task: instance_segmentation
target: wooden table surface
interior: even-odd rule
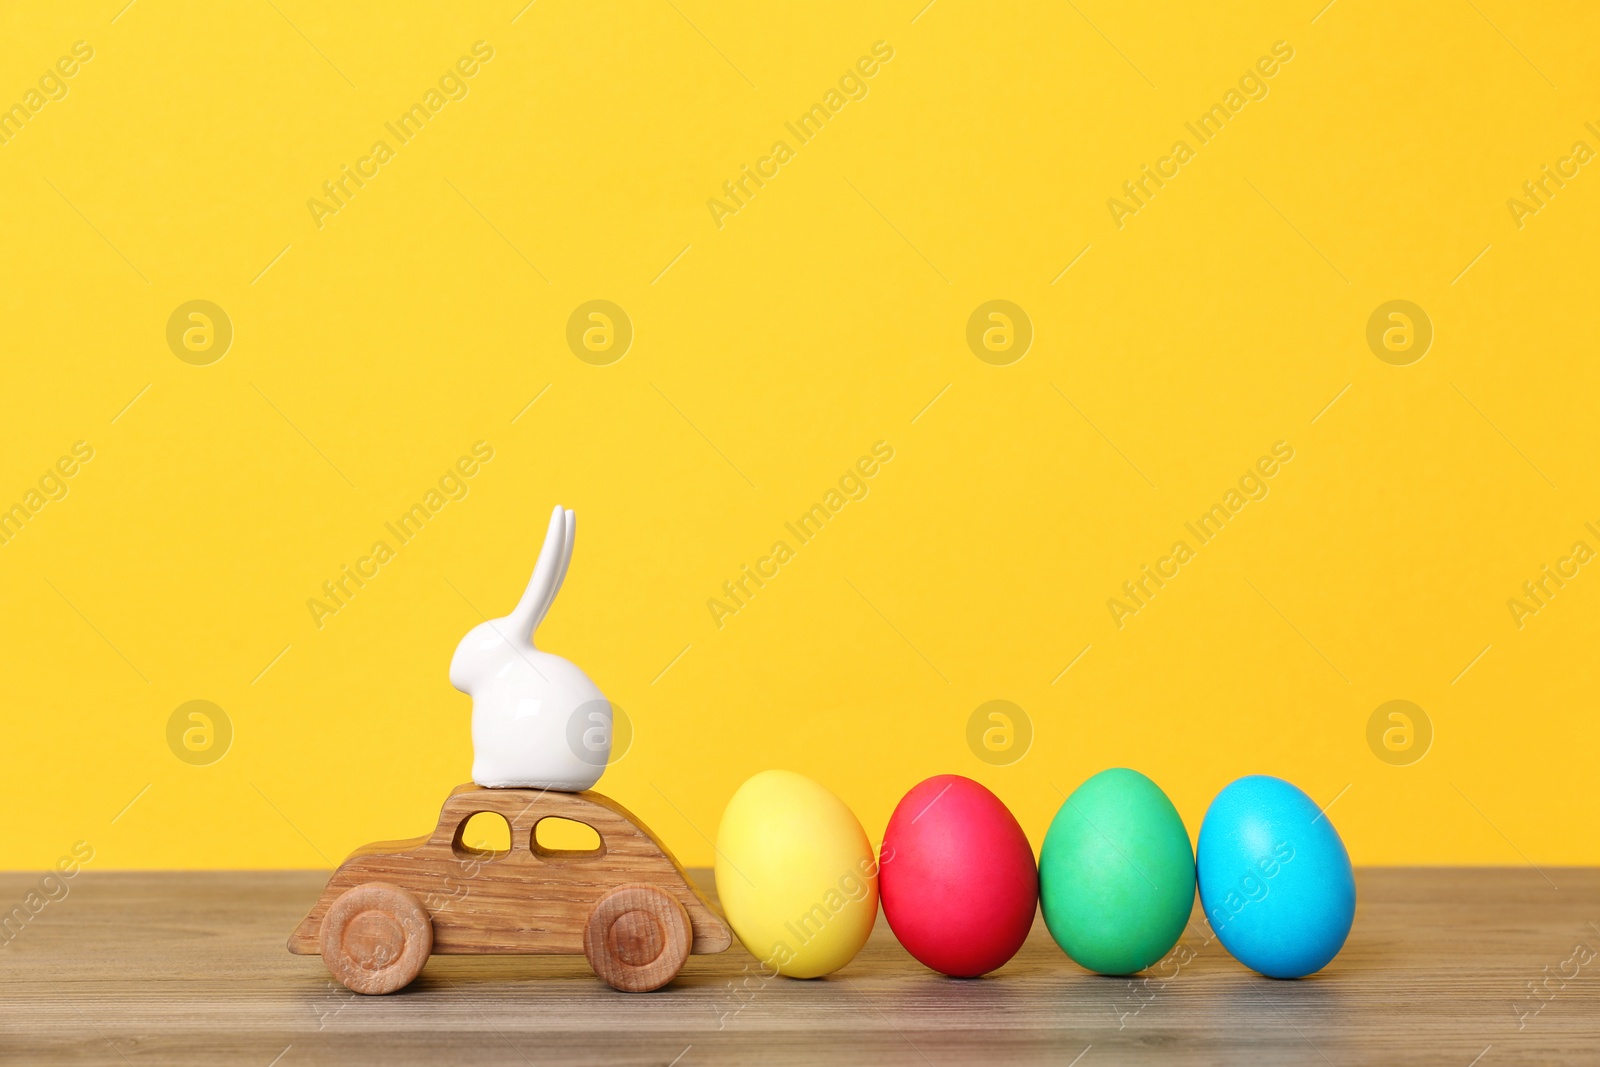
[[[1087,975],[1064,957],[1039,921],[1019,956],[993,976],[977,980],[950,980],[924,970],[901,949],[881,918],[868,946],[852,964],[827,980],[762,980],[743,950],[692,959],[674,985],[654,994],[626,995],[602,987],[579,957],[435,957],[409,990],[389,997],[361,998],[330,982],[319,958],[290,956],[283,943],[327,877],[319,872],[138,873],[84,872],[0,948],[0,1058],[9,1063],[243,1064],[288,1067],[314,1063],[459,1064],[777,1065],[822,1062],[932,1065],[1040,1063],[1087,1066],[1158,1062],[1191,1065],[1273,1064],[1600,1064],[1600,869],[1369,869],[1358,872],[1359,906],[1353,937],[1330,968],[1312,979],[1285,983],[1251,975],[1225,954],[1196,914],[1175,976],[1146,983]],[[38,875],[0,874],[0,902],[21,902]]]

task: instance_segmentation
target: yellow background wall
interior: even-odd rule
[[[1506,206],[1578,141],[1600,150],[1599,14],[1583,5],[1310,3],[1288,5],[922,4],[486,3],[399,14],[385,4],[107,2],[8,6],[0,17],[0,102],[20,102],[79,40],[94,54],[0,149],[5,278],[0,290],[0,506],[20,502],[79,440],[94,454],[0,551],[0,656],[6,747],[0,865],[41,868],[86,839],[99,867],[325,866],[367,840],[421,833],[470,766],[467,701],[445,679],[457,638],[517,600],[553,503],[579,512],[578,554],[540,643],[582,665],[633,721],[633,746],[601,782],[693,864],[706,864],[722,807],[744,777],[775,765],[813,775],[852,805],[875,840],[900,794],[934,772],[974,775],[1010,803],[1037,844],[1063,793],[1107,765],[1139,767],[1167,788],[1193,831],[1215,791],[1245,772],[1283,774],[1325,804],[1358,863],[1593,864],[1600,577],[1587,565],[1535,614],[1516,619],[1506,603],[1581,540],[1600,550],[1593,305],[1600,180],[1589,162],[1534,214]],[[880,440],[894,459],[720,629],[707,605]],[[348,604],[317,626],[307,605],[480,440],[494,456]],[[1116,621],[1108,604],[1280,440],[1294,458],[1138,612]],[[621,361],[591,366],[568,349],[568,316],[592,298],[625,308],[635,336]],[[1394,298],[1423,308],[1435,335],[1421,361],[1391,366],[1367,345],[1368,317]],[[1021,360],[993,366],[967,345],[968,317],[992,298],[1023,308],[1035,336]],[[1020,706],[1035,736],[1022,758],[993,767],[968,748],[968,718],[996,698]],[[234,336],[220,361],[191,366],[168,347],[168,318],[191,299],[223,308]],[[234,735],[223,759],[193,766],[167,743],[173,709],[198,698],[221,707]],[[384,130],[482,40],[493,55],[407,144]],[[1278,43],[1294,53],[1208,145],[1186,130]],[[881,40],[893,54],[808,144],[786,130]],[[1369,746],[1368,720],[1391,699],[1417,704],[1434,735],[1424,758]],[[1195,154],[1133,215],[1107,203],[1182,139]],[[306,206],[382,138],[395,153],[335,214]],[[794,154],[735,214],[707,205],[781,139]]]

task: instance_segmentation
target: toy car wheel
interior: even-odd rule
[[[619,992],[648,992],[664,986],[678,974],[691,951],[692,929],[686,909],[677,899],[658,887],[626,884],[611,891],[597,904],[587,922],[584,943],[586,957],[596,974]]]
[[[385,882],[370,882],[348,889],[333,902],[322,922],[320,932],[320,952],[332,976],[356,993],[375,995],[391,993],[408,985],[421,971],[433,948],[432,918],[416,896],[404,888]]]

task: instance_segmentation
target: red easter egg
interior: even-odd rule
[[[879,889],[885,916],[899,941],[916,959],[935,970],[954,977],[976,977],[1000,967],[1018,951],[1032,927],[1038,899],[1038,871],[1034,853],[1021,827],[1002,801],[980,783],[958,775],[939,775],[918,784],[898,803],[885,832],[879,862]]]

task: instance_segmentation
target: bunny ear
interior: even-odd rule
[[[575,537],[575,513],[568,508],[564,513],[563,522],[564,533],[558,568],[550,585],[548,595],[538,607],[534,615],[530,630],[530,635],[542,622],[563,584],[571,559]],[[552,518],[553,526],[557,520]]]
[[[569,568],[575,544],[575,514],[573,510],[565,509],[565,538],[561,564],[544,611],[540,613],[541,617],[546,613],[563,586],[565,578]]]
[[[559,505],[554,508],[541,551],[527,588],[509,618],[516,640],[523,644],[530,643],[534,631],[544,615],[565,571],[565,562],[571,555],[566,541],[570,522],[564,509]]]

